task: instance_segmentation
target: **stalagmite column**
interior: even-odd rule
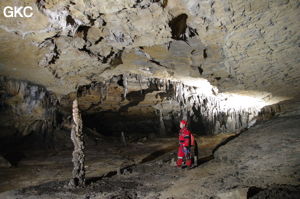
[[[73,178],[71,179],[69,184],[73,187],[84,187],[85,183],[85,172],[84,163],[85,159],[84,150],[84,138],[82,130],[82,121],[80,113],[78,107],[78,102],[76,98],[73,102],[73,110],[72,108],[73,116],[73,121],[71,133],[71,139],[73,142],[74,146],[74,150],[72,154],[73,156],[72,161],[74,165],[73,172],[72,171]]]
[[[127,74],[123,74],[123,78],[124,92],[124,100],[126,100],[126,98],[128,91],[128,81],[127,83],[128,79]]]
[[[160,134],[161,136],[165,136],[166,135],[166,131],[164,123],[163,118],[162,110],[158,110],[159,112],[160,126]]]

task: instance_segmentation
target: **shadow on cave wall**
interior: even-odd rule
[[[122,113],[120,112],[105,111],[97,113],[89,114],[85,114],[81,117],[83,117],[83,122],[85,126],[91,129],[95,130],[101,134],[107,136],[120,136],[121,132],[132,135],[145,135],[154,134],[159,131],[159,122],[157,118],[132,116],[122,115]]]
[[[91,129],[95,130],[101,134],[107,136],[120,136],[121,132],[123,132],[128,135],[135,136],[147,136],[151,135],[160,136],[166,136],[164,135],[159,135],[160,129],[159,115],[156,113],[154,107],[152,112],[148,110],[147,113],[140,113],[131,114],[129,109],[138,106],[140,102],[144,101],[147,94],[157,91],[160,91],[157,84],[150,82],[148,88],[130,92],[125,95],[122,95],[123,100],[128,99],[129,103],[123,106],[117,111],[110,111],[112,110],[87,113],[82,112],[83,120],[85,126]],[[169,120],[164,119],[166,127],[166,135],[171,135],[175,132],[178,132],[178,128],[174,128],[174,122]],[[163,99],[170,97],[173,93],[173,87],[170,87],[166,93],[160,93],[156,95],[156,98],[159,97]],[[123,77],[122,75],[116,79],[118,79],[117,84],[125,88],[123,84]]]
[[[210,128],[211,128],[208,123],[205,123],[205,119],[203,117],[200,112],[201,111],[194,108],[193,109],[194,114],[192,116],[188,116],[189,127],[191,131],[195,134],[203,136],[204,135],[210,135]]]
[[[168,118],[163,119],[166,131],[166,135],[160,135],[160,124],[158,115],[146,116],[132,115],[132,116],[124,114],[122,112],[105,111],[96,113],[88,114],[83,114],[83,122],[86,127],[95,130],[101,134],[107,136],[120,136],[121,132],[123,132],[127,135],[135,136],[139,137],[144,136],[154,135],[160,137],[165,137],[163,136],[172,137],[177,136],[180,129],[179,124],[181,117],[171,114]],[[195,115],[194,117],[188,117],[189,124],[188,128],[195,134],[200,135],[209,135],[208,126],[205,126],[204,122],[201,119],[201,117]]]

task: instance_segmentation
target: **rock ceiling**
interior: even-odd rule
[[[40,0],[36,1],[30,0],[17,1],[11,0],[0,2],[1,11],[6,6],[33,6],[33,18],[5,18],[1,12],[0,18],[0,75],[29,81],[42,85],[58,94],[66,94],[72,92],[81,85],[108,80],[115,75],[131,73],[147,77],[181,81],[187,84],[210,84],[218,88],[219,92],[239,93],[262,98],[266,100],[284,98],[299,97],[300,89],[300,38],[299,24],[300,18],[299,1],[279,0],[260,1],[226,0],[219,1],[207,0],[94,0],[87,1],[81,0]]]

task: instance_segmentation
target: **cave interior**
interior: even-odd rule
[[[78,1],[68,0],[35,0],[18,1],[10,0],[0,2],[0,45],[0,198],[214,198],[218,199],[239,198],[300,198],[300,192],[300,136],[300,33],[299,29],[300,1],[278,0],[259,1],[227,0],[105,0]],[[180,120],[185,120],[197,143],[191,147],[193,165],[190,169],[185,165],[180,169],[176,167]],[[33,14],[30,18],[8,18],[3,14],[7,6],[30,6]],[[83,176],[82,186],[76,186],[79,182],[75,175]]]

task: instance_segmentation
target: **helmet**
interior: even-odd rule
[[[187,121],[185,120],[181,120],[180,124],[181,123],[184,124],[186,126],[187,125]]]

